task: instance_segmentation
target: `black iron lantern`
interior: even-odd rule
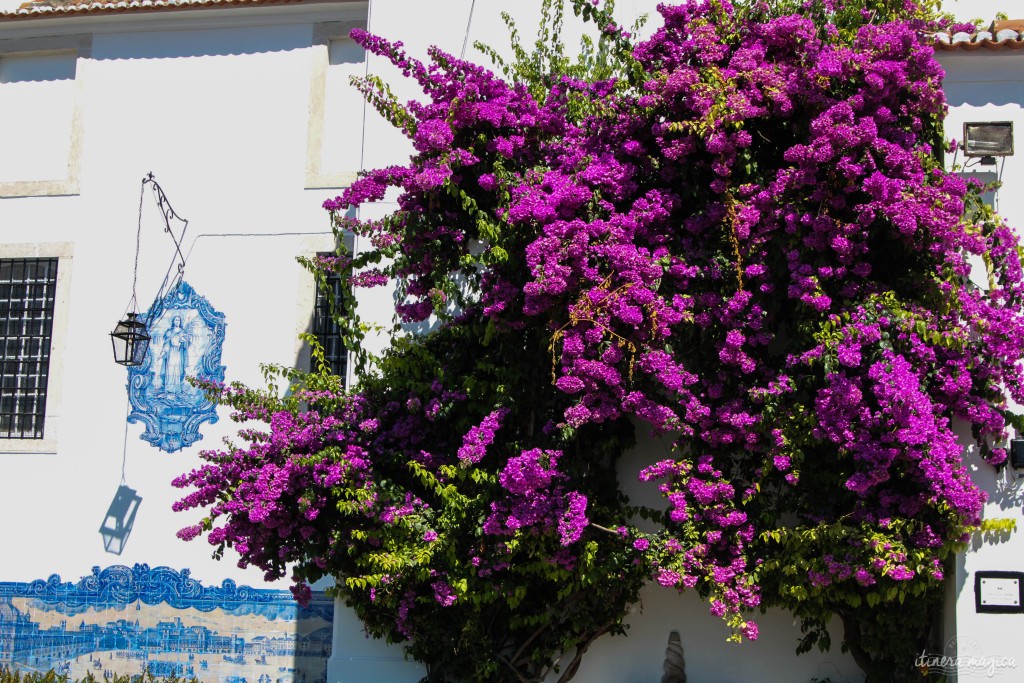
[[[136,491],[122,483],[118,489],[99,530],[102,536],[106,552],[119,555],[122,553],[133,527],[137,511],[142,498],[138,496]]]
[[[140,366],[144,361],[151,339],[145,324],[138,319],[138,314],[130,311],[124,320],[118,322],[114,330],[110,334],[116,363],[126,366]]]
[[[144,323],[138,319],[138,309],[136,288],[138,275],[138,267],[141,238],[142,212],[146,186],[151,184],[157,206],[164,223],[164,230],[171,238],[174,243],[178,261],[177,269],[178,273],[172,287],[181,281],[185,265],[185,257],[181,250],[181,243],[188,225],[188,221],[177,215],[151,172],[142,180],[140,195],[132,289],[132,295],[126,310],[126,317],[117,324],[111,335],[115,360],[119,364],[126,366],[139,366],[143,364],[151,338]],[[184,222],[180,237],[176,236],[171,229],[171,218]],[[156,300],[162,297],[167,281],[166,277]]]

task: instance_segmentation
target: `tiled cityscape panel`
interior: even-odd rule
[[[94,571],[76,583],[62,582],[58,575],[28,583],[0,583],[0,666],[27,671],[55,671],[77,681],[91,671],[95,677],[151,673],[157,676],[193,677],[204,683],[325,683],[332,638],[333,601],[322,593],[316,594],[308,607],[299,607],[289,591],[256,589],[226,580],[218,587],[204,587],[184,570],[136,565],[132,568],[118,565]]]

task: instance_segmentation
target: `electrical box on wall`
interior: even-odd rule
[[[998,571],[980,571],[975,573],[975,598],[976,612],[983,613],[1024,613],[1024,573],[1020,572]]]

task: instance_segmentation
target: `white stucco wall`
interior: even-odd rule
[[[69,52],[35,56],[11,56],[0,59],[0,81],[4,86],[0,91],[0,110],[5,112],[5,124],[0,130],[0,147],[4,152],[0,159],[0,182],[56,178],[65,173],[70,146],[75,99],[75,55]]]
[[[1024,571],[1024,484],[1019,473],[1008,467],[998,472],[978,458],[973,449],[968,448],[967,461],[975,482],[989,497],[983,513],[986,519],[1013,519],[1019,530],[1005,538],[974,538],[967,551],[959,556],[951,588],[955,596],[955,607],[946,606],[955,617],[954,631],[947,628],[946,652],[982,659],[1016,657],[1016,667],[995,668],[991,678],[986,670],[964,663],[960,667],[959,681],[1020,680],[1024,673],[1024,657],[1015,634],[1024,629],[1024,614],[978,613],[975,604],[975,578],[978,571]],[[1020,142],[1024,124],[1024,55],[1008,50],[995,52],[983,50],[936,52],[946,72],[944,88],[950,109],[945,123],[947,137],[962,141],[964,122],[1012,121],[1015,134],[1015,155],[998,159],[995,166],[981,166],[976,159],[965,159],[962,152],[946,161],[964,166],[963,175],[985,182],[1001,181],[1003,186],[991,195],[993,205],[1020,234],[1024,226],[1024,195],[1018,190],[1024,183],[1024,152]],[[1014,18],[1024,15],[1004,6],[1000,8]],[[971,443],[967,433],[961,435],[963,443]],[[994,2],[982,10],[992,13]]]
[[[182,543],[173,534],[191,518],[169,511],[178,494],[169,484],[172,478],[199,465],[198,449],[217,446],[237,429],[222,409],[220,423],[202,426],[203,440],[179,453],[166,454],[140,440],[141,424],[129,425],[125,442],[126,371],[112,362],[108,333],[122,314],[130,296],[141,178],[152,170],[177,212],[190,221],[183,245],[189,256],[184,278],[227,318],[223,356],[228,379],[260,385],[260,362],[294,364],[301,349],[296,335],[307,328],[312,310],[313,285],[294,257],[332,248],[333,236],[321,203],[339,189],[305,189],[311,79],[317,54],[310,41],[318,21],[365,20],[365,3],[339,3],[268,18],[268,12],[194,13],[67,22],[60,20],[0,26],[0,42],[26,33],[91,35],[90,55],[78,58],[74,84],[80,89],[83,137],[80,188],[71,196],[11,197],[0,199],[0,225],[4,244],[59,243],[70,245],[71,293],[65,309],[66,335],[54,342],[63,372],[50,383],[60,394],[60,432],[53,452],[23,454],[17,441],[0,444],[3,479],[17,494],[0,497],[0,545],[9,559],[0,580],[25,581],[57,574],[74,581],[96,565],[144,563],[191,569],[194,577],[215,586],[227,577],[256,587],[265,585],[260,572],[212,560],[205,542]],[[144,207],[138,285],[140,306],[147,309],[173,260],[173,249],[147,190]],[[98,529],[120,480],[123,444],[127,443],[126,480],[143,498],[132,534],[121,557],[104,554]],[[10,135],[15,123],[44,130],[50,99],[42,98],[26,116],[0,110],[0,126]],[[359,158],[333,159],[351,173],[359,169]],[[362,107],[348,114],[350,129],[362,119]]]
[[[40,243],[63,254],[69,294],[57,313],[64,330],[54,345],[60,372],[51,379],[51,397],[60,397],[49,423],[61,426],[54,447],[39,453],[7,444],[0,448],[0,477],[8,493],[0,498],[0,546],[6,559],[0,581],[28,581],[55,573],[74,581],[95,566],[142,563],[192,569],[192,576],[212,586],[227,578],[253,586],[266,586],[259,571],[238,569],[230,558],[214,562],[202,541],[185,544],[173,536],[191,518],[169,511],[179,494],[168,485],[173,477],[199,464],[198,449],[216,446],[237,429],[222,410],[219,424],[203,426],[204,440],[180,453],[166,454],[139,440],[141,425],[126,425],[125,371],[111,362],[108,334],[129,299],[140,179],[152,170],[178,212],[189,220],[186,279],[228,319],[224,359],[229,380],[260,384],[259,363],[294,364],[302,352],[295,336],[308,325],[314,290],[293,256],[329,249],[333,239],[321,203],[339,192],[328,179],[406,159],[410,146],[374,113],[353,100],[343,81],[365,69],[351,44],[314,45],[318,25],[367,20],[372,31],[404,42],[412,55],[422,57],[430,43],[455,54],[478,38],[502,50],[507,40],[497,11],[504,6],[518,18],[524,40],[530,41],[539,1],[492,3],[452,0],[442,3],[378,0],[347,3],[0,24],[0,45],[6,40],[88,34],[88,49],[77,53],[73,104],[68,106],[67,79],[31,80],[38,116],[15,115],[13,107],[0,107],[0,131],[19,144],[33,135],[80,167],[76,188],[64,196],[0,198],[0,254]],[[839,653],[792,655],[800,630],[781,612],[762,616],[759,642],[727,646],[724,628],[695,597],[651,587],[630,619],[630,637],[604,639],[591,648],[577,681],[657,681],[669,630],[680,631],[691,680],[710,683],[750,680],[801,683],[815,677],[852,682],[862,679],[849,657]],[[1023,56],[980,53],[940,56],[948,71],[951,137],[965,120],[1013,120],[1019,129]],[[972,571],[1022,567],[1024,552],[1020,532],[1003,544],[979,546],[962,557],[952,589],[957,597],[947,631],[978,640],[987,654],[1015,653],[1014,636],[1023,624],[1019,615],[980,615],[974,612]],[[357,622],[339,612],[330,682],[417,681],[420,668],[401,661],[401,651],[362,638]],[[121,477],[123,444],[127,443],[126,480],[144,499],[131,537],[122,556],[105,554],[97,530]],[[146,196],[137,292],[145,309],[172,262],[173,248]],[[1020,517],[1021,485],[972,460],[979,483],[991,494],[986,516]],[[1019,156],[1006,159],[998,207],[1015,224],[1024,226],[1024,196],[1013,190],[1024,178]],[[27,159],[0,159],[1,181],[43,179],[65,169],[46,156],[46,168],[30,170]],[[360,295],[364,320],[390,323],[391,293],[373,290]],[[71,110],[80,112],[81,148],[73,161],[74,145],[38,133],[66,125],[74,131]],[[401,98],[415,97],[415,88],[375,57],[368,67],[388,80]],[[964,18],[991,15],[1005,3],[960,0],[950,7]],[[654,0],[619,0],[622,23],[655,5]],[[308,139],[320,101],[327,114],[317,141]],[[382,215],[394,206],[385,202],[363,211],[364,218]],[[310,182],[310,153],[318,155],[318,181]],[[636,455],[637,463],[656,449],[648,443]]]

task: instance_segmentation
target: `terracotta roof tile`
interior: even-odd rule
[[[963,32],[953,33],[939,33],[935,35],[935,44],[937,49],[945,51],[961,50],[968,51],[975,51],[983,48],[991,51],[1024,49],[1024,19],[1016,20],[1001,20],[995,21],[985,30],[972,33]]]
[[[14,10],[0,11],[0,20],[89,15],[167,10],[293,4],[309,3],[309,0],[38,0],[30,2],[26,2]]]

